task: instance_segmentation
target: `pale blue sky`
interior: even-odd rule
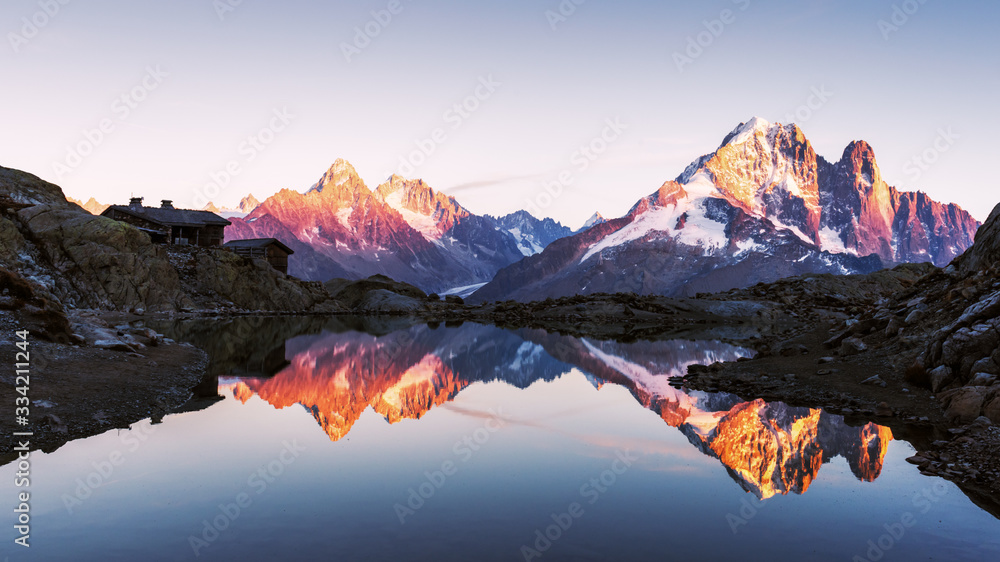
[[[351,161],[371,188],[400,168],[419,140],[436,138],[433,153],[409,173],[452,195],[475,213],[503,214],[526,206],[565,170],[572,181],[552,203],[534,210],[576,227],[595,211],[616,217],[700,155],[712,151],[732,128],[756,114],[773,122],[798,121],[820,154],[835,162],[852,139],[870,141],[889,184],[928,192],[936,199],[957,202],[982,221],[1000,198],[992,167],[1000,124],[995,100],[1000,84],[1000,5],[984,1],[829,1],[733,0],[662,2],[588,0],[553,28],[545,11],[558,11],[560,0],[490,2],[402,0],[388,25],[373,24],[373,11],[387,10],[391,1],[329,2],[245,0],[220,19],[213,0],[75,0],[42,18],[39,0],[7,0],[0,8],[0,65],[4,77],[0,165],[26,170],[63,186],[69,196],[121,203],[134,193],[154,202],[167,197],[185,206],[234,160],[239,172],[212,200],[231,205],[250,192],[262,199],[283,188],[306,190],[338,157]],[[573,153],[603,133],[609,118],[628,127],[585,171]],[[105,118],[113,129],[70,171],[66,146],[90,144],[83,130],[97,129]],[[145,99],[130,108],[114,101],[141,84],[150,66],[168,74],[146,79]],[[347,61],[342,48],[366,25],[379,34]],[[448,110],[490,79],[499,85],[479,88],[478,108],[463,117]],[[674,56],[702,33],[703,51],[680,71]],[[272,123],[281,128],[260,153],[244,141]],[[879,20],[891,21],[894,6],[914,11],[896,30],[880,30]],[[912,160],[926,151],[937,161],[922,171]],[[33,37],[21,19],[48,20]],[[832,93],[805,111],[814,90]],[[293,115],[289,124],[271,118],[283,108]],[[934,143],[942,129],[956,137],[946,142]],[[727,23],[713,24],[727,10]]]

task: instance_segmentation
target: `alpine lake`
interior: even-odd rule
[[[692,365],[736,360],[754,353],[740,344],[753,335],[734,329],[707,330],[661,341],[613,342],[472,324],[417,324],[401,319],[283,317],[193,320],[149,327],[207,350],[211,358],[208,374],[183,410],[68,444],[49,454],[32,453],[32,549],[3,548],[9,560],[82,561],[224,560],[443,561],[660,561],[829,561],[1000,560],[1000,522],[948,481],[922,475],[905,461],[915,450],[885,427],[813,409],[678,388],[672,381]],[[15,466],[0,466],[0,480],[13,481]]]

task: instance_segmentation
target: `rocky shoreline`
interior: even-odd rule
[[[924,473],[954,481],[980,506],[1000,518],[1000,404],[1000,242],[1000,205],[981,229],[973,248],[945,269],[934,268],[889,296],[868,303],[846,298],[839,310],[845,319],[805,326],[784,337],[757,342],[758,357],[738,363],[691,368],[680,384],[692,389],[727,391],[746,399],[761,398],[826,409],[861,422],[870,421],[889,426],[897,436],[911,442],[918,451],[910,460]],[[816,306],[800,292],[788,291],[781,298],[799,307]],[[792,279],[761,288],[771,300],[781,285],[796,284]],[[752,288],[734,294],[753,292]]]
[[[191,390],[203,378],[208,359],[204,352],[190,345],[172,342],[146,330],[117,329],[103,325],[97,318],[88,318],[86,327],[73,323],[79,330],[105,338],[75,345],[30,339],[31,369],[28,397],[31,402],[28,427],[15,426],[11,416],[0,417],[0,431],[9,436],[16,431],[31,431],[31,449],[52,452],[68,442],[100,434],[115,429],[125,429],[144,419],[151,418],[156,424],[167,414],[183,406],[192,396]],[[0,362],[12,364],[17,350],[8,337],[19,327],[11,315],[0,312]],[[16,460],[13,442],[6,439],[0,452],[0,465]],[[2,383],[14,387],[13,375],[4,375]]]

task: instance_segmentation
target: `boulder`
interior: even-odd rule
[[[983,409],[983,415],[987,417],[995,424],[1000,424],[1000,396],[996,396],[990,401],[987,404]]]
[[[974,246],[960,258],[960,268],[963,273],[969,273],[984,270],[1000,262],[1000,205],[997,205],[987,220],[977,232]]]
[[[251,260],[227,251],[214,249],[196,251],[194,275],[183,278],[184,287],[192,293],[212,294],[242,309],[272,311],[304,311],[329,298],[328,292],[319,285],[314,287],[283,275],[261,260]]]
[[[365,314],[383,314],[390,315],[411,314],[422,310],[425,305],[423,301],[387,290],[380,289],[366,293],[354,309],[354,312]]]
[[[0,265],[0,311],[11,311],[20,329],[27,329],[36,337],[44,340],[68,343],[75,339],[63,308],[59,302],[41,286]]]
[[[968,424],[978,418],[983,412],[983,408],[986,396],[985,389],[978,387],[963,387],[951,392],[945,399],[947,404],[945,413],[949,420],[955,423]]]
[[[63,302],[83,308],[126,310],[141,308],[156,310],[175,310],[174,302],[182,300],[179,276],[169,262],[164,248],[151,243],[148,236],[134,227],[102,217],[94,216],[77,208],[55,204],[31,206],[18,212],[18,219],[29,232],[31,240],[54,270],[57,278],[53,291]]]
[[[860,354],[868,349],[867,345],[858,338],[851,338],[848,338],[842,341],[840,345],[840,354],[843,356],[850,356]]]
[[[1000,368],[992,357],[986,357],[974,363],[972,367],[972,372],[977,374],[982,373],[994,374],[995,375],[1000,374]]]
[[[975,361],[992,355],[1000,343],[1000,318],[994,318],[985,322],[969,327],[960,329],[951,334],[942,344],[940,363],[946,365],[959,365],[965,358],[971,358]]]
[[[805,345],[799,344],[788,344],[786,343],[779,348],[778,354],[783,357],[790,357],[800,355],[809,354],[809,349]]]
[[[938,392],[953,380],[954,376],[951,368],[943,365],[932,370],[928,373],[932,392]]]
[[[134,352],[135,348],[126,343],[116,339],[112,339],[108,340],[97,340],[93,345],[98,348],[112,351],[129,352]]]
[[[976,386],[987,387],[991,386],[995,383],[997,379],[997,375],[992,374],[988,373],[978,373],[974,375],[970,383],[970,386]]]
[[[924,311],[918,308],[909,313],[903,323],[908,326],[911,326],[920,322],[926,315]]]

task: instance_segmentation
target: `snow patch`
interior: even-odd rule
[[[510,371],[522,372],[526,369],[530,369],[530,365],[535,365],[544,352],[544,348],[540,345],[529,342],[524,342],[517,351],[515,360],[508,367]]]
[[[402,190],[398,190],[383,199],[386,204],[400,213],[405,221],[413,228],[421,234],[429,241],[434,242],[438,241],[441,237],[443,233],[441,232],[437,222],[433,216],[421,214],[413,211],[407,208],[403,205],[403,198],[404,194]]]
[[[737,255],[755,251],[758,252],[767,252],[768,247],[765,245],[757,243],[754,239],[750,238],[749,239],[738,241],[736,245],[738,249]]]
[[[488,283],[482,283],[478,284],[454,288],[440,294],[443,296],[450,296],[455,295],[464,299],[470,296]]]
[[[827,226],[819,231],[819,235],[821,244],[821,249],[831,253],[847,253],[847,250],[841,237],[841,233],[835,230],[831,226]]]
[[[725,232],[727,224],[712,220],[706,216],[702,200],[696,202],[684,201],[679,204],[655,208],[641,214],[628,225],[606,237],[591,247],[579,262],[582,263],[606,249],[620,246],[645,237],[653,232],[661,232],[669,236],[675,236],[678,242],[686,245],[702,247],[706,256],[716,251],[725,249],[728,244],[728,239]],[[677,229],[678,222],[686,214],[684,227]]]
[[[770,220],[775,227],[780,230],[786,230],[791,232],[808,245],[813,245],[816,243],[810,238],[798,227],[792,225],[788,225],[781,222],[776,218],[771,218]]]
[[[351,217],[352,217],[354,210],[351,206],[347,208],[341,209],[337,212],[335,216],[342,226],[351,231],[351,227],[349,223]]]
[[[744,144],[754,137],[757,132],[764,132],[769,131],[772,127],[771,123],[759,117],[754,117],[748,122],[742,125],[733,131],[736,136],[727,144]]]

